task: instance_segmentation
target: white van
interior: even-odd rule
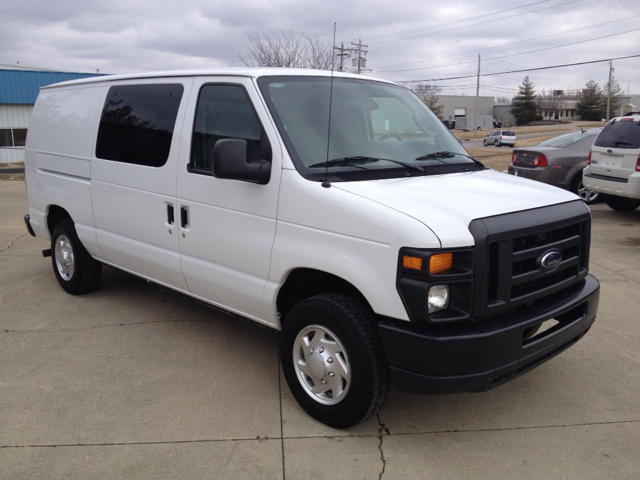
[[[452,134],[410,90],[395,84],[361,76],[309,70],[267,69],[229,69],[99,77],[42,88],[30,120],[25,161],[29,208],[26,223],[30,233],[51,240],[52,268],[61,287],[71,294],[86,293],[98,288],[102,264],[117,268],[281,331],[281,362],[290,389],[302,407],[315,419],[337,428],[347,428],[377,413],[388,397],[392,382],[400,390],[428,394],[486,391],[531,370],[577,342],[595,321],[600,285],[589,273],[590,211],[576,195],[551,186],[498,173],[469,157]]]
[[[640,112],[633,112],[624,116],[612,119],[602,130],[594,142],[589,155],[587,167],[583,171],[583,183],[587,189],[604,194],[605,201],[609,207],[615,210],[625,212],[634,210],[640,206]]]

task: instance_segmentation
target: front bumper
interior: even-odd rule
[[[425,326],[402,322],[384,321],[379,324],[379,333],[394,382],[399,390],[423,394],[442,394],[485,391],[507,382],[547,361],[571,346],[584,336],[595,320],[599,299],[599,283],[595,277],[588,275],[584,280],[568,288],[528,306],[482,321],[439,326]],[[557,320],[556,325],[526,340],[527,333],[533,327],[551,319]]]

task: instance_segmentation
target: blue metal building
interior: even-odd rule
[[[24,152],[23,148],[25,143],[30,115],[39,92],[40,87],[65,81],[98,76],[102,74],[96,74],[48,71],[22,68],[18,69],[0,68],[0,163],[9,163],[20,162],[24,160]]]

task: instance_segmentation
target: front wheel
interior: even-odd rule
[[[605,201],[609,207],[617,211],[624,212],[629,212],[634,210],[640,206],[640,200],[630,198],[611,195],[607,194],[605,197]]]
[[[75,295],[91,292],[97,289],[101,275],[102,265],[91,257],[78,238],[73,222],[67,218],[58,222],[53,231],[51,242],[52,263],[55,276],[59,283],[66,292]]]
[[[378,413],[388,398],[390,387],[390,376],[374,323],[373,312],[367,307],[348,296],[336,294],[323,294],[300,301],[288,314],[281,333],[280,352],[283,371],[291,392],[303,409],[316,420],[335,428],[347,428],[364,421]]]

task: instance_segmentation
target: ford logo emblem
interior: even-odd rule
[[[538,260],[538,265],[540,269],[546,272],[550,272],[556,269],[560,264],[562,260],[562,252],[557,249],[552,249],[545,252]]]

